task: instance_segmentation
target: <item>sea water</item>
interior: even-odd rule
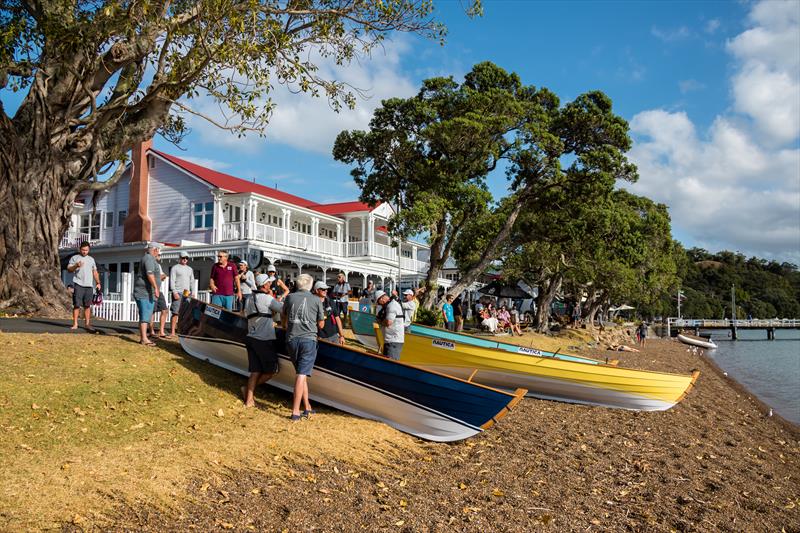
[[[717,365],[787,420],[800,424],[800,330],[777,330],[775,332],[775,340],[767,340],[767,330],[738,330],[738,340],[731,340],[726,332],[716,330],[711,332],[712,338],[719,348],[708,353]]]

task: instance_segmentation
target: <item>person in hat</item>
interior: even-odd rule
[[[99,275],[95,260],[89,255],[90,249],[90,243],[85,241],[80,243],[79,254],[73,255],[70,259],[66,270],[73,274],[72,286],[73,290],[71,294],[73,303],[73,323],[70,329],[77,330],[81,307],[84,311],[84,320],[86,331],[95,332],[91,325],[91,305],[95,288],[99,291],[101,287]]]
[[[413,289],[407,289],[403,291],[403,302],[400,304],[403,310],[404,322],[405,327],[408,328],[413,321],[416,314],[417,306],[417,302],[415,299],[415,293]]]
[[[297,290],[286,297],[283,310],[281,314],[283,325],[286,330],[286,347],[295,367],[296,375],[291,420],[296,421],[314,414],[308,398],[308,385],[307,380],[311,376],[317,353],[317,331],[325,325],[325,315],[319,298],[311,293],[313,278],[307,274],[300,274],[297,278],[295,286]],[[304,412],[300,412],[301,402],[304,406]]]
[[[248,300],[252,298],[253,292],[256,288],[254,274],[249,270],[249,266],[247,260],[241,260],[238,264],[239,285],[240,284],[242,299],[241,297],[242,305],[241,309],[245,309]]]
[[[139,263],[139,269],[135,277],[133,287],[133,297],[136,303],[139,315],[140,343],[145,346],[156,346],[148,337],[148,328],[152,318],[156,300],[160,294],[160,282],[156,280],[160,273],[160,268],[156,260],[156,255],[160,252],[160,243],[149,242],[144,254]]]
[[[277,275],[276,267],[271,263],[267,268],[267,274],[271,283],[272,290],[275,297],[280,298],[285,297],[290,292],[289,289],[282,279]]]
[[[341,319],[336,311],[336,304],[328,295],[329,287],[324,281],[318,281],[314,284],[313,291],[319,298],[322,303],[325,317],[325,322],[323,327],[319,328],[318,335],[319,338],[330,342],[345,345],[345,339]]]
[[[194,285],[194,270],[188,265],[189,259],[189,254],[185,251],[180,252],[179,264],[172,266],[170,270],[170,278],[171,300],[170,306],[171,316],[170,322],[171,326],[170,338],[175,336],[181,302],[183,298],[191,295]]]
[[[383,336],[383,355],[394,360],[399,360],[404,342],[405,323],[404,319],[403,310],[399,302],[390,298],[382,289],[375,292],[376,301],[380,308],[377,317]]]
[[[248,322],[248,331],[245,341],[248,357],[248,370],[250,374],[246,385],[241,388],[243,400],[245,407],[255,407],[254,394],[256,387],[268,381],[279,371],[278,357],[275,344],[276,336],[273,317],[274,313],[282,312],[283,304],[271,295],[271,283],[268,275],[260,274],[253,279],[256,290],[246,301],[244,312]]]
[[[223,250],[218,252],[217,257],[218,261],[212,267],[209,284],[209,288],[212,294],[211,303],[232,311],[234,298],[241,300],[241,291],[239,278],[236,267],[232,263],[228,261],[229,255],[227,251]]]

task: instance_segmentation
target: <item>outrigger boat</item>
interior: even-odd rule
[[[679,333],[677,336],[678,340],[685,344],[691,345],[711,350],[716,349],[718,346],[709,339],[711,338],[706,338],[687,334],[683,333]]]
[[[446,442],[468,438],[488,428],[510,411],[527,392],[522,388],[511,393],[395,361],[359,350],[320,340],[309,392],[311,398],[318,402],[358,416],[381,421],[399,430],[427,440]],[[247,377],[248,360],[244,341],[247,330],[247,322],[244,316],[198,300],[188,299],[181,304],[178,326],[181,346],[188,354]],[[287,391],[293,391],[295,371],[284,347],[284,330],[276,327],[280,371],[267,383]]]
[[[449,339],[421,336],[412,332],[406,334],[400,361],[498,388],[513,389],[518,387],[528,389],[528,396],[546,399],[623,409],[647,411],[667,410],[682,400],[691,389],[699,376],[699,370],[687,375],[622,368],[601,363],[591,364],[533,355],[522,355],[494,349],[481,348]],[[380,329],[375,325],[375,339],[378,345],[382,344]],[[364,317],[358,317],[353,324],[361,324]]]
[[[511,343],[504,343],[471,335],[418,324],[411,324],[409,332],[413,334],[430,338],[439,338],[477,347],[503,351],[516,354],[544,357],[551,357],[563,360],[593,364],[600,364],[604,363],[616,365],[619,360],[603,361],[591,358],[557,352],[551,352],[530,347],[521,346]],[[350,311],[353,332],[361,343],[373,349],[377,349],[377,341],[373,327],[375,320],[375,315],[357,311]]]

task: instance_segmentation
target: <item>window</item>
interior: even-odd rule
[[[326,228],[320,228],[320,236],[324,237],[325,238],[333,240],[337,240],[337,234],[335,230]]]
[[[90,213],[82,214],[80,220],[80,227],[79,229],[80,233],[84,233],[89,235],[89,240],[100,240],[100,225],[101,213],[95,212],[94,214]]]
[[[292,229],[301,233],[307,234],[311,234],[311,225],[309,224],[299,222],[295,221],[292,226]]]
[[[402,250],[401,255],[402,253],[402,257],[408,258],[412,258],[412,251],[410,250]]]
[[[152,156],[148,156],[148,160],[149,166],[150,169],[154,169],[156,166],[156,158]]]
[[[276,215],[269,214],[267,217],[268,224],[278,227],[283,227],[283,218]]]
[[[241,206],[237,206],[229,204],[225,204],[224,212],[225,214],[225,222],[242,222],[242,210]]]
[[[107,228],[112,228],[114,224],[114,213],[112,212],[106,212],[105,215],[105,222],[104,227]]]
[[[204,203],[200,202],[193,205],[193,216],[192,229],[201,229],[212,228],[214,223],[214,216],[213,214],[214,206],[213,202],[206,202]]]
[[[118,226],[123,226],[126,218],[127,218],[127,211],[123,210],[118,212],[118,216],[117,223],[118,221]]]

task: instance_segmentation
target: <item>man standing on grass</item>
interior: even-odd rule
[[[173,266],[170,270],[171,304],[171,337],[175,337],[181,302],[184,297],[190,296],[194,285],[194,270],[188,265],[189,255],[185,250],[180,253],[179,264]]]
[[[101,286],[95,260],[89,254],[91,245],[85,241],[80,243],[79,253],[70,258],[67,268],[68,272],[73,273],[73,290],[72,294],[73,308],[73,323],[70,329],[77,330],[80,310],[83,307],[85,326],[86,330],[92,333],[96,332],[91,325],[91,307],[94,289],[100,290]]]
[[[228,261],[229,253],[223,250],[217,253],[218,262],[212,266],[209,287],[212,294],[211,303],[229,310],[233,309],[234,295],[237,299],[241,299],[241,291],[237,267]]]
[[[133,286],[133,294],[139,314],[140,342],[143,346],[156,346],[148,337],[148,330],[152,317],[156,301],[160,294],[159,288],[160,282],[155,279],[161,273],[155,257],[160,251],[160,244],[151,242],[147,246],[145,253],[139,263],[139,270],[135,278]]]
[[[446,299],[446,303],[442,306],[442,313],[446,329],[453,331],[455,331],[455,323],[453,301],[454,300],[453,295],[447,295]]]
[[[254,394],[256,387],[266,382],[277,373],[279,369],[277,352],[275,346],[276,336],[273,317],[274,313],[281,312],[283,304],[271,296],[271,283],[267,274],[260,274],[253,279],[256,286],[256,292],[252,293],[252,297],[246,300],[244,311],[248,321],[248,333],[245,340],[248,356],[248,370],[250,374],[246,385],[241,388],[245,407],[255,407]]]
[[[403,310],[399,302],[389,297],[384,291],[378,290],[375,294],[377,304],[380,306],[377,317],[383,336],[383,355],[394,360],[399,360],[401,355],[404,341],[405,325]]]
[[[159,329],[158,338],[167,338],[165,329],[166,325],[167,312],[169,308],[166,298],[166,294],[162,291],[159,291],[159,294],[156,298],[154,309],[154,314],[159,312]],[[168,277],[163,271],[161,264],[160,247],[154,250],[155,252],[154,258],[155,258],[158,270],[155,276],[160,288],[162,282]],[[156,333],[152,317],[151,319],[150,328],[152,337],[156,337]]]
[[[314,278],[307,274],[302,274],[297,277],[295,285],[297,290],[286,297],[283,310],[281,313],[283,325],[286,330],[286,347],[295,367],[296,375],[291,420],[297,421],[314,413],[311,407],[308,397],[308,386],[307,379],[311,376],[317,353],[317,331],[324,326],[325,318],[322,304],[319,298],[310,292]],[[304,406],[304,412],[300,411],[301,401]]]

